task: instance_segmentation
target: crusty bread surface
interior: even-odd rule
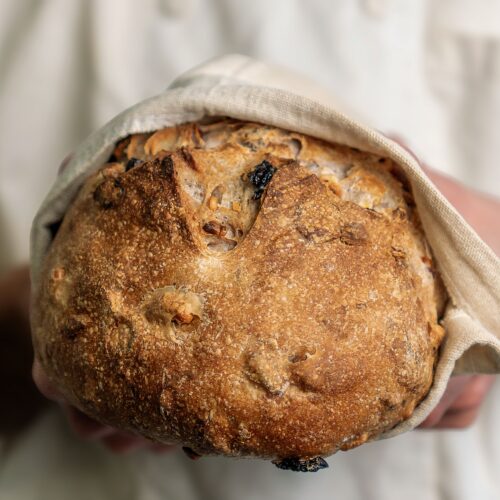
[[[358,446],[408,418],[430,388],[443,331],[438,322],[445,296],[408,187],[391,160],[272,127],[220,118],[134,135],[118,143],[109,162],[88,178],[67,213],[47,255],[41,285],[34,304],[33,327],[36,352],[48,374],[72,404],[97,420],[162,442],[179,443],[198,455],[253,456],[276,460],[311,459]]]

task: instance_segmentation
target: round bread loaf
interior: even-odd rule
[[[72,404],[97,420],[159,441],[181,443],[191,455],[255,456],[274,460],[279,467],[313,471],[326,465],[321,457],[362,444],[408,418],[430,388],[443,331],[438,322],[445,297],[408,188],[393,162],[358,150],[260,124],[220,118],[131,136],[118,143],[109,163],[88,178],[66,214],[46,258],[42,281],[34,304],[33,325],[36,352],[47,373]]]

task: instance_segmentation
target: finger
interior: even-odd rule
[[[417,428],[426,429],[434,427],[441,420],[448,409],[459,396],[471,379],[472,376],[466,375],[452,377],[449,381],[447,387],[438,405]]]
[[[64,401],[64,397],[56,387],[52,383],[47,376],[41,364],[37,358],[35,358],[33,363],[32,370],[32,376],[33,380],[38,389],[45,397],[49,399],[60,403]]]
[[[63,409],[66,415],[72,429],[79,437],[91,440],[96,440],[105,438],[117,432],[114,428],[100,423],[89,417],[75,408],[67,404],[63,404]]]
[[[155,453],[161,454],[175,449],[178,445],[154,442],[147,438],[121,431],[118,431],[117,433],[108,439],[102,440],[115,452],[117,448],[121,448],[117,451],[121,451],[122,444],[126,448],[125,452],[131,451],[135,449],[143,448]]]
[[[438,406],[420,426],[422,428],[431,428],[441,429],[446,428],[455,429],[468,427],[474,422],[477,417],[481,404],[495,381],[495,377],[488,375],[478,375],[474,376],[467,376],[455,377],[458,381],[451,379],[444,397]],[[459,390],[458,395],[455,393]]]
[[[171,445],[156,443],[150,443],[148,447],[148,449],[154,453],[161,454],[166,452],[171,451],[177,447],[175,445]]]
[[[138,449],[146,449],[158,454],[167,452],[173,450],[176,446],[172,444],[167,444],[154,442],[146,438],[122,431],[116,431],[115,433],[102,439],[103,444],[112,451],[116,453],[129,453]]]
[[[495,380],[495,376],[485,375],[477,375],[472,377],[467,385],[462,392],[448,409],[446,413],[450,415],[454,415],[479,409]]]
[[[433,429],[464,429],[472,425],[476,420],[479,414],[480,406],[476,406],[467,410],[454,412],[453,411],[445,413],[442,419],[434,425]]]
[[[143,439],[133,435],[120,432],[117,432],[105,437],[101,440],[105,447],[117,454],[127,454],[138,449],[146,447],[146,441]]]

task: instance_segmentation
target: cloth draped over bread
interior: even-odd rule
[[[75,152],[53,186],[34,219],[31,237],[31,257],[33,292],[36,293],[44,258],[53,238],[51,229],[59,223],[87,176],[98,169],[107,161],[117,141],[133,133],[147,132],[209,116],[224,116],[267,124],[353,147],[390,158],[400,166],[409,180],[423,226],[450,298],[442,320],[446,335],[440,354],[432,388],[410,418],[381,436],[390,437],[412,429],[424,420],[440,399],[452,374],[483,373],[500,373],[500,261],[494,253],[462,218],[425,175],[415,158],[403,148],[385,136],[352,118],[332,95],[312,82],[287,70],[238,55],[230,55],[213,60],[186,73],[173,82],[165,91],[126,110],[85,140]]]

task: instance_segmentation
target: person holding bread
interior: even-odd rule
[[[97,480],[100,498],[165,498],[244,497],[257,493],[276,498],[285,491],[289,498],[307,491],[326,498],[333,489],[361,499],[365,480],[359,481],[360,470],[384,480],[372,492],[374,498],[391,498],[391,493],[434,491],[425,481],[433,467],[453,478],[474,457],[500,458],[478,439],[479,429],[487,429],[496,402],[493,376],[453,376],[439,404],[420,426],[424,428],[466,428],[482,413],[479,422],[464,435],[415,432],[330,457],[331,470],[300,476],[265,466],[263,461],[208,458],[188,462],[170,443],[181,443],[189,458],[216,454],[270,458],[280,469],[315,470],[326,468],[322,460],[336,450],[357,447],[410,418],[431,387],[444,332],[439,321],[449,297],[422,227],[411,189],[392,158],[248,120],[218,117],[200,119],[130,134],[116,141],[93,174],[86,177],[64,218],[49,226],[54,241],[39,273],[32,320],[36,353],[32,376],[42,393],[61,404],[74,431],[88,441],[75,440],[54,408],[41,415],[2,458],[0,484],[23,499],[31,486],[18,482],[16,471],[44,450],[42,436],[53,436],[50,483],[39,490],[42,499],[67,491],[64,478],[72,475],[84,498]],[[302,72],[314,73],[379,128],[398,131],[437,166],[453,167],[457,149],[473,156],[474,146],[444,140],[437,144],[422,124],[431,104],[410,120],[412,102],[388,121],[380,118],[377,105],[365,106],[363,100],[382,95],[389,110],[393,98],[376,88],[343,89],[341,69],[303,66]],[[498,254],[498,201],[431,170],[426,170],[434,183],[490,247]],[[95,87],[95,112],[88,112],[90,128],[148,94],[148,89],[122,83],[104,100],[109,68],[100,66]],[[477,135],[478,152],[475,185],[492,191],[497,170],[488,168],[489,137],[473,126],[454,133]],[[186,4],[160,1],[162,21],[186,28],[202,14]],[[359,12],[359,29],[372,22],[374,38],[397,12],[369,2]],[[441,25],[447,11],[441,6],[427,32],[428,42],[439,49],[453,27]],[[455,498],[470,498],[471,481],[489,474],[482,469],[444,487]],[[165,49],[166,73],[171,77],[204,58],[178,58]],[[107,15],[82,6],[67,13],[84,26],[82,12]],[[493,498],[496,484],[484,480],[478,498]],[[312,23],[326,6],[318,5],[301,13]],[[44,18],[34,16],[42,33],[53,14],[47,6]],[[290,63],[275,50],[251,54]],[[140,65],[136,46],[129,67],[121,69],[124,76]],[[201,69],[209,79],[224,73],[214,64]],[[460,462],[450,451],[461,444],[469,450]],[[437,138],[449,131],[443,122],[433,124]],[[339,2],[337,14],[353,15],[351,8]],[[392,474],[403,465],[418,475]],[[137,19],[145,24],[154,11],[145,10]],[[12,248],[22,248],[23,236],[11,239]],[[45,154],[46,141],[39,142],[37,158]],[[5,82],[23,68],[21,58]],[[168,37],[169,27],[157,25],[158,33]],[[134,357],[133,371],[126,368],[127,355]],[[353,70],[364,59],[359,54],[351,62]],[[372,458],[382,452],[384,469]],[[14,302],[5,284],[1,296]],[[262,481],[245,484],[248,477],[261,477]],[[82,461],[77,471],[69,456]],[[421,92],[414,77],[409,88]],[[88,378],[88,368],[103,377]],[[212,480],[223,472],[225,479],[217,484]],[[147,344],[137,336],[149,331]],[[404,337],[404,324],[415,334]],[[92,472],[91,463],[99,464],[100,473]],[[75,168],[69,159],[67,179]],[[296,413],[286,409],[282,402],[287,400]],[[389,341],[380,342],[380,332],[385,332]],[[160,394],[160,405],[148,406]],[[334,299],[323,290],[336,290]],[[110,333],[102,344],[101,331]],[[264,26],[259,39],[267,40]],[[35,477],[46,469],[42,462]],[[77,134],[67,128],[60,134]]]

